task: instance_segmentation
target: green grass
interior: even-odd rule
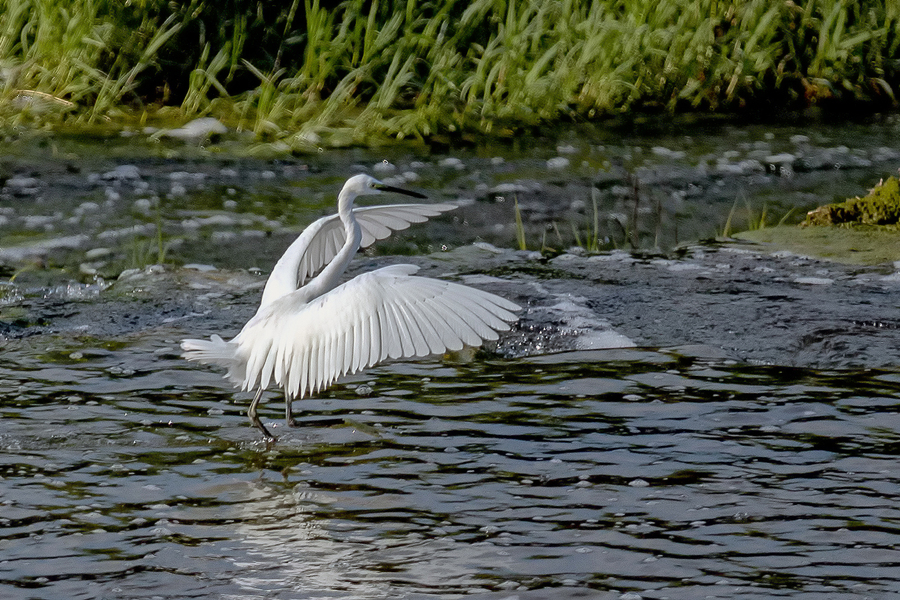
[[[526,234],[517,197],[514,202],[514,213],[517,245],[518,249],[523,251],[527,250]]]
[[[900,78],[900,4],[895,0],[809,0],[801,3],[764,0],[593,0],[405,0],[236,0],[231,3],[93,0],[5,0],[0,15],[0,123],[85,123],[146,118],[165,108],[183,120],[210,113],[237,127],[303,150],[323,139],[362,143],[384,139],[472,133],[504,135],[558,120],[593,119],[636,111],[735,110],[755,106],[804,108],[809,105],[864,101],[877,108],[893,105]]]
[[[163,209],[161,202],[158,198],[153,207],[153,216],[154,236],[135,234],[131,239],[129,256],[130,262],[127,263],[127,268],[137,268],[141,269],[154,264],[165,264],[170,250],[174,242],[173,238],[168,240],[164,232]]]
[[[764,204],[758,214],[745,197],[744,202],[743,218],[741,221],[744,226],[739,229],[735,228],[739,218],[738,211],[738,201],[736,200],[731,209],[722,230],[718,232],[717,237],[727,238],[731,237],[738,232],[752,232],[762,230],[770,226],[768,209],[767,205]],[[774,226],[778,227],[784,225],[793,216],[797,209],[795,206],[785,213]]]
[[[597,197],[598,195],[596,190],[592,187],[592,207],[593,209],[592,218],[588,224],[581,227],[573,221],[571,224],[571,228],[576,245],[591,253],[596,253],[603,249],[605,245],[601,236],[600,223],[600,216]],[[556,236],[560,237],[558,231]]]
[[[646,217],[642,219],[638,210],[642,197],[639,179],[631,175],[632,193],[630,200],[630,213],[625,224],[616,217],[601,209],[598,190],[591,189],[591,212],[586,211],[585,215],[570,219],[569,228],[564,235],[556,221],[550,223],[549,227],[553,232],[557,243],[556,247],[548,245],[547,238],[548,227],[543,227],[539,249],[543,253],[554,254],[572,247],[578,247],[588,253],[598,253],[602,251],[628,247],[635,249],[642,248],[641,231],[646,231],[655,224],[656,234],[653,244],[656,248],[660,248],[660,237],[662,225],[661,208],[658,202],[654,216],[655,223],[650,223]],[[521,250],[528,250],[528,237],[520,207],[516,198],[514,205],[514,215],[516,242],[516,247]]]

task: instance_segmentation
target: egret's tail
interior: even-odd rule
[[[224,341],[219,335],[212,335],[210,340],[190,339],[182,340],[181,347],[184,352],[181,356],[188,360],[195,361],[205,364],[217,365],[229,369],[226,377],[236,385],[240,384],[244,377],[245,365],[237,355],[238,345],[234,343]]]
[[[210,340],[190,339],[182,340],[181,347],[184,351],[183,358],[205,364],[214,364],[226,367],[230,366],[235,357],[236,346],[225,341],[219,335],[212,335]]]

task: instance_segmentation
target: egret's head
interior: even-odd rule
[[[358,174],[348,179],[344,185],[339,196],[340,202],[347,202],[352,204],[353,200],[358,196],[379,194],[385,192],[391,192],[398,193],[417,198],[427,198],[423,194],[387,185],[376,179],[366,174]]]

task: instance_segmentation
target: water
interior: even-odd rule
[[[737,126],[709,122],[670,124],[629,132],[587,128],[553,132],[557,138],[524,138],[509,145],[488,144],[435,149],[406,144],[386,148],[327,151],[310,156],[256,157],[244,139],[204,147],[148,141],[139,135],[101,139],[27,137],[10,141],[0,166],[0,265],[10,265],[9,274],[38,262],[50,273],[88,283],[99,277],[113,280],[124,270],[159,262],[212,264],[220,268],[269,269],[282,250],[311,220],[334,211],[336,191],[349,175],[365,170],[391,183],[425,192],[433,202],[455,202],[461,207],[447,216],[393,235],[373,249],[380,254],[420,254],[482,241],[505,247],[516,246],[515,205],[519,206],[528,248],[563,250],[593,238],[604,249],[637,247],[670,251],[678,245],[758,224],[764,212],[770,224],[801,221],[806,212],[822,204],[864,194],[881,179],[898,174],[900,119],[895,115],[864,123],[764,125]],[[361,205],[400,200],[361,198]],[[40,276],[30,269],[21,277],[24,283]]]
[[[851,267],[729,245],[694,245],[663,256],[659,250],[719,231],[735,204],[779,215],[859,193],[896,170],[898,121],[892,117],[875,123],[815,127],[700,127],[642,135],[576,134],[553,142],[439,152],[406,146],[267,160],[216,149],[148,145],[132,139],[11,144],[0,170],[0,270],[5,278],[0,293],[0,599],[186,598],[265,599],[474,598],[497,599],[882,598],[900,593],[900,466],[900,309],[895,301],[900,279],[893,266]],[[235,394],[217,372],[181,360],[177,342],[184,337],[234,334],[255,310],[266,273],[301,226],[333,209],[333,194],[347,173],[361,169],[463,206],[451,216],[399,233],[353,264],[353,273],[408,259],[430,276],[451,278],[504,295],[525,306],[520,327],[486,352],[388,364],[355,376],[294,407],[301,427],[284,428],[281,399],[272,391],[261,415],[280,440],[270,447],[246,421],[247,394]],[[586,230],[596,198],[604,236],[620,232],[635,209],[631,183],[639,181],[638,243],[652,253],[563,254],[551,260],[505,250],[514,244],[513,199],[522,207],[529,247],[570,244],[571,225]],[[166,267],[156,266],[161,243]]]
[[[274,393],[263,414],[281,439],[268,449],[243,415],[248,399],[222,388],[218,376],[181,362],[171,341],[149,334],[114,348],[95,347],[75,358],[23,343],[0,358],[3,425],[0,435],[0,598],[453,598],[637,598],[694,598],[703,597],[882,598],[900,591],[900,501],[900,376],[890,371],[832,371],[739,365],[731,361],[636,348],[511,359],[427,361],[382,366],[302,403],[301,427],[284,429],[280,400]],[[372,395],[358,396],[360,384],[371,385]]]

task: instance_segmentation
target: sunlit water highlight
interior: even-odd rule
[[[462,596],[509,598],[772,598],[880,598],[900,591],[900,465],[900,374],[884,371],[832,371],[744,366],[725,361],[640,349],[580,352],[514,360],[431,360],[382,366],[295,407],[303,412],[299,429],[283,428],[280,398],[272,394],[265,411],[280,441],[268,450],[243,414],[248,398],[230,393],[216,375],[179,360],[173,339],[139,335],[126,343],[69,356],[15,341],[0,356],[0,462],[0,598],[448,598]],[[357,394],[360,383],[373,388],[369,396]]]

